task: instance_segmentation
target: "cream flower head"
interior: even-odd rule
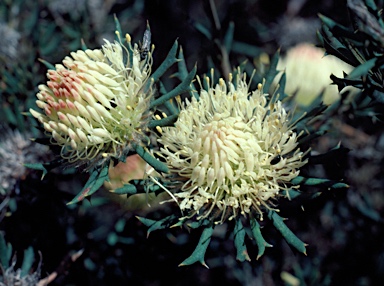
[[[240,76],[240,71],[233,82],[231,74],[227,86],[222,78],[216,86],[211,85],[207,90],[201,90],[199,100],[193,98],[182,105],[178,120],[173,127],[162,128],[162,135],[158,140],[163,146],[160,150],[160,154],[166,161],[174,180],[181,182],[181,188],[174,193],[182,211],[187,211],[190,216],[197,215],[197,219],[212,218],[218,223],[222,223],[226,218],[233,219],[240,214],[245,216],[254,213],[263,219],[263,208],[270,209],[273,204],[271,200],[281,195],[282,191],[288,189],[289,182],[299,174],[299,169],[308,162],[303,158],[305,154],[298,148],[297,137],[290,116],[278,99],[268,99],[268,95],[263,93],[262,84],[259,84],[257,90],[250,92],[245,73]]]
[[[153,94],[151,86],[152,82],[147,83],[150,75],[152,63],[151,52],[144,57],[136,43],[132,48],[130,41],[130,35],[126,35],[127,44],[128,48],[123,45],[118,32],[117,34],[120,41],[112,43],[106,40],[101,49],[97,49],[73,52],[63,60],[62,64],[57,64],[54,70],[49,70],[47,74],[49,80],[46,85],[40,85],[36,103],[38,107],[44,110],[44,114],[30,109],[31,114],[43,124],[45,129],[52,137],[52,143],[62,146],[61,156],[72,162],[80,160],[90,160],[101,155],[109,155],[120,156],[122,151],[134,140],[139,139],[150,117],[149,106]]]

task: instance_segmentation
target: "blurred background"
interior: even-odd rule
[[[331,159],[327,165],[307,170],[319,177],[342,180],[350,185],[349,190],[325,191],[315,199],[279,202],[282,216],[290,219],[285,222],[297,236],[308,244],[307,256],[294,252],[270,223],[263,227],[263,237],[272,245],[260,259],[256,261],[257,249],[250,241],[248,249],[252,261],[241,263],[234,258],[236,253],[228,224],[216,228],[206,256],[207,269],[200,265],[177,267],[181,262],[192,253],[200,237],[200,231],[177,228],[153,232],[147,239],[147,228],[137,220],[135,215],[159,219],[178,210],[166,204],[148,207],[145,199],[133,197],[129,199],[100,190],[90,199],[76,205],[66,205],[82,188],[88,176],[71,170],[49,172],[41,181],[41,172],[26,169],[22,163],[49,162],[54,156],[51,149],[28,139],[42,136],[33,119],[22,114],[35,105],[38,84],[45,82],[47,68],[38,58],[56,65],[71,52],[82,48],[82,42],[89,48],[99,48],[104,39],[114,40],[114,14],[118,17],[123,31],[130,34],[134,42],[140,42],[148,21],[152,34],[152,42],[155,46],[153,71],[162,62],[176,39],[182,46],[188,69],[197,64],[197,74],[202,75],[214,67],[216,76],[226,76],[233,68],[246,61],[261,74],[279,48],[281,53],[280,69],[287,71],[287,94],[298,90],[303,94],[296,97],[298,105],[305,105],[330,85],[329,75],[350,71],[350,67],[322,57],[323,51],[314,47],[318,44],[315,32],[322,26],[317,14],[323,14],[346,26],[350,25],[346,1],[321,0],[317,1],[301,0],[251,0],[243,1],[185,0],[181,1],[139,0],[38,0],[1,0],[0,5],[0,101],[1,105],[0,164],[0,231],[5,241],[11,245],[16,259],[15,269],[21,267],[25,250],[32,246],[34,259],[30,272],[36,271],[41,261],[41,279],[52,273],[58,274],[49,285],[325,285],[379,285],[384,279],[384,233],[383,222],[384,204],[383,175],[384,144],[382,114],[361,117],[356,114],[337,111],[329,121],[330,131],[312,146],[312,152],[319,153],[329,150],[341,142],[346,151],[342,156]],[[334,85],[323,97],[327,104],[337,101],[339,96]],[[174,86],[177,80],[170,75],[177,71],[175,66],[162,80],[166,88]],[[382,1],[375,2],[382,8]]]

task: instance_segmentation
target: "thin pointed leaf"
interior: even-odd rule
[[[311,178],[307,178],[300,176],[298,176],[290,182],[294,185],[316,186],[318,186],[325,187],[329,189],[334,189],[347,188],[350,186],[346,184],[338,181],[329,180],[327,179]]]
[[[137,219],[146,226],[148,227],[147,234],[147,238],[151,232],[157,230],[168,228],[173,225],[176,220],[178,220],[178,217],[175,215],[171,215],[169,216],[164,218],[160,220],[154,220],[136,216]]]
[[[193,229],[199,228],[201,226],[208,226],[210,224],[210,220],[208,219],[203,219],[205,220],[200,220],[191,222],[187,224],[187,226]]]
[[[246,233],[244,228],[240,219],[237,219],[236,222],[234,230],[234,242],[237,252],[237,254],[236,259],[242,262],[246,261],[245,260],[249,261],[251,260],[248,254],[247,249],[245,243],[245,235]]]
[[[150,108],[152,108],[162,104],[178,95],[179,95],[185,92],[190,91],[190,85],[195,76],[197,68],[196,66],[195,66],[184,80],[176,87],[172,90],[166,94],[163,95],[150,103]]]
[[[56,70],[55,66],[50,63],[47,61],[43,59],[38,58],[40,59],[37,59],[42,63],[50,70]]]
[[[109,164],[104,164],[104,166],[94,169],[90,177],[80,193],[79,194],[75,196],[75,198],[70,201],[67,205],[73,204],[81,201],[86,197],[91,195],[97,191],[98,191],[100,187],[104,184],[104,182],[109,180],[108,173],[109,168]]]
[[[24,255],[23,262],[21,268],[21,277],[22,277],[26,276],[29,272],[31,268],[34,261],[34,252],[32,247],[30,247],[24,251]]]
[[[356,67],[347,77],[347,79],[355,79],[368,74],[371,69],[374,68],[377,60],[377,58],[373,58]]]
[[[251,222],[251,228],[252,234],[255,239],[258,249],[258,254],[256,259],[258,260],[264,253],[266,247],[272,247],[272,245],[266,242],[261,233],[260,226],[256,219],[252,217]]]
[[[197,246],[191,255],[180,264],[179,265],[179,266],[183,266],[190,265],[196,262],[200,262],[201,264],[207,268],[209,268],[205,262],[205,259],[204,259],[206,251],[210,243],[214,228],[213,226],[209,226],[204,229]]]
[[[229,26],[226,33],[224,37],[224,44],[225,48],[228,52],[228,54],[231,50],[232,44],[233,43],[234,29],[235,27],[234,22],[231,21],[229,24]]]
[[[279,60],[279,51],[277,51],[272,58],[270,66],[268,72],[265,77],[265,82],[264,86],[265,90],[270,90],[271,85],[273,81],[278,73],[277,69],[277,65]]]
[[[178,44],[177,40],[176,40],[168,54],[166,58],[162,63],[156,70],[152,75],[151,79],[152,78],[154,82],[157,82],[161,76],[165,73],[168,68],[178,61],[176,57],[177,50],[178,46]]]
[[[43,165],[45,164],[39,163],[24,163],[23,165],[27,168],[33,169],[36,170],[43,171],[42,177],[41,179],[45,178],[44,177],[48,172],[47,168]]]
[[[163,127],[166,126],[172,126],[177,119],[178,118],[178,114],[175,114],[159,120],[153,120],[149,122],[148,127],[151,129],[155,128],[157,126]]]
[[[169,171],[168,166],[164,163],[158,160],[149,153],[145,151],[143,147],[139,145],[135,144],[133,146],[137,154],[145,161],[150,165],[157,171],[159,172],[168,173]]]
[[[272,220],[273,224],[276,228],[281,233],[284,238],[290,245],[294,247],[300,252],[306,255],[306,244],[299,239],[285,224],[282,219],[275,211],[271,210],[268,213],[268,218]]]
[[[8,246],[2,234],[1,232],[0,234],[0,266],[1,264],[3,268],[6,269],[9,267],[10,253],[9,248],[11,247],[9,243]]]
[[[136,185],[130,184],[124,184],[123,187],[118,188],[113,190],[110,190],[111,193],[122,195],[125,194],[130,195],[137,194],[137,190],[135,186]]]

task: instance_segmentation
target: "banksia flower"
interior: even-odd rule
[[[149,105],[153,94],[151,86],[152,82],[148,80],[151,72],[152,58],[149,51],[143,56],[142,50],[136,44],[132,48],[129,35],[126,35],[127,47],[122,44],[122,40],[112,43],[106,40],[101,49],[97,49],[73,52],[63,60],[62,64],[57,64],[54,70],[49,70],[47,74],[49,81],[45,84],[40,85],[36,103],[43,113],[30,109],[31,114],[43,124],[45,130],[52,138],[51,142],[62,147],[61,156],[69,161],[79,163],[108,156],[114,156],[118,158],[123,154],[133,141],[141,141],[143,133],[150,118]]]
[[[282,195],[282,191],[286,190],[291,180],[298,176],[300,168],[306,164],[305,153],[299,149],[297,140],[299,136],[295,131],[290,115],[276,97],[270,99],[263,92],[263,85],[259,84],[257,90],[250,92],[245,73],[244,76],[238,75],[226,85],[222,78],[216,86],[210,86],[207,91],[202,89],[198,100],[194,98],[182,105],[179,117],[174,126],[162,128],[162,135],[158,141],[164,146],[159,150],[169,167],[173,179],[181,183],[180,189],[174,193],[182,211],[188,211],[188,218],[196,214],[198,219],[208,218],[218,223],[224,222],[226,218],[232,219],[253,214],[263,219],[263,210],[274,208],[273,200]]]

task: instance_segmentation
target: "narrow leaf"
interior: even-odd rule
[[[68,203],[66,204],[68,205],[76,203],[81,201],[86,197],[91,195],[97,191],[102,186],[104,182],[109,180],[108,174],[109,166],[108,164],[104,164],[103,166],[97,168],[92,172],[90,177],[80,193],[76,195],[74,199]]]
[[[271,210],[268,213],[268,218],[272,220],[273,224],[276,228],[281,233],[284,238],[290,245],[294,247],[300,252],[306,255],[306,244],[299,239],[285,224],[282,219],[275,211]]]
[[[157,171],[159,172],[168,173],[169,171],[168,166],[164,163],[158,160],[149,153],[145,151],[143,147],[139,145],[135,144],[133,146],[137,154],[150,165]]]
[[[347,77],[347,79],[355,79],[368,74],[371,69],[376,66],[375,65],[377,60],[377,58],[373,58],[356,67]]]
[[[316,186],[321,186],[330,189],[348,188],[349,187],[347,184],[337,181],[330,180],[326,179],[314,178],[307,178],[300,176],[298,176],[290,182],[294,185]]]
[[[26,276],[29,272],[31,268],[34,261],[34,252],[32,247],[30,247],[24,251],[24,255],[23,262],[21,268],[21,277],[22,277]]]
[[[258,254],[256,259],[258,260],[264,253],[266,247],[272,247],[272,245],[266,242],[261,233],[260,226],[256,219],[252,217],[251,222],[251,228],[252,234],[255,239],[258,249]]]
[[[178,217],[175,215],[171,215],[169,216],[164,218],[160,220],[154,220],[136,216],[137,219],[146,226],[148,227],[147,236],[148,237],[151,232],[156,230],[168,228],[175,223],[176,220],[178,220]]]
[[[246,261],[245,260],[249,261],[251,260],[248,254],[247,249],[245,243],[245,230],[240,219],[237,219],[236,222],[234,230],[234,242],[237,252],[237,254],[236,259],[242,262]]]
[[[197,246],[191,256],[184,260],[179,266],[183,266],[190,265],[196,262],[200,262],[201,264],[207,268],[209,268],[205,262],[204,258],[207,248],[209,245],[213,233],[214,227],[210,226],[211,227],[207,227],[204,229]]]

